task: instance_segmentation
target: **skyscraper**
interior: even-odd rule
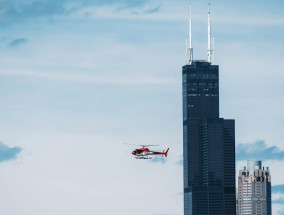
[[[246,214],[254,215],[272,215],[271,208],[271,177],[270,172],[268,167],[262,167],[262,161],[253,161],[249,160],[246,167],[239,171],[238,182],[237,208],[237,215],[248,215]]]
[[[227,120],[219,117],[219,66],[213,64],[213,55],[210,16],[210,12],[208,12],[208,48],[207,61],[203,60],[193,60],[193,51],[191,39],[191,16],[189,22],[189,36],[187,40],[187,62],[182,69],[183,109],[183,147],[184,169],[184,215],[232,215],[236,214],[235,199],[235,135],[234,120]]]

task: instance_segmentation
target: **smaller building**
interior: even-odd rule
[[[239,171],[238,182],[237,201],[236,205],[237,215],[272,215],[271,206],[271,178],[270,171],[268,167],[262,167],[262,161],[255,161],[249,160],[246,167]]]

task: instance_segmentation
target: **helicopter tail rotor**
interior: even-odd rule
[[[169,150],[169,147],[164,153],[164,154],[166,158]]]

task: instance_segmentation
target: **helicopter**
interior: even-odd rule
[[[134,155],[136,159],[152,159],[152,158],[148,156],[158,155],[161,155],[167,157],[167,156],[169,149],[168,147],[166,151],[164,149],[162,152],[152,151],[147,147],[152,146],[159,146],[157,145],[136,145],[137,146],[141,146],[141,148],[135,149],[136,150],[132,151],[132,155]],[[134,145],[136,144],[129,144],[125,143],[124,144],[130,145]]]

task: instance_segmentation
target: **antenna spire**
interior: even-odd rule
[[[188,38],[186,40],[186,48],[187,60],[186,60],[188,65],[190,65],[192,63],[193,59],[193,55],[192,40],[192,26],[191,11],[191,2],[190,4],[190,10],[189,25],[189,31]]]
[[[212,51],[213,53],[212,45],[213,41],[212,43],[211,29],[211,25],[210,12],[210,2],[208,5],[208,46],[207,61],[210,63],[212,63]]]

